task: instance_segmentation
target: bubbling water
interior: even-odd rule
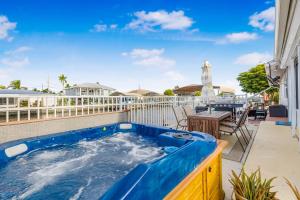
[[[124,176],[137,165],[143,162],[149,162],[164,156],[163,151],[157,145],[153,139],[143,137],[134,133],[118,133],[106,138],[90,141],[83,140],[73,145],[59,146],[41,150],[35,151],[19,157],[0,170],[0,175],[1,179],[0,186],[0,199],[94,199],[98,199],[111,185]]]

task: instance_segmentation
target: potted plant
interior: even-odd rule
[[[277,200],[276,196],[276,192],[270,190],[273,188],[272,183],[275,178],[276,177],[269,179],[262,179],[260,169],[257,170],[249,175],[248,176],[243,168],[239,177],[234,171],[232,171],[232,175],[230,179],[230,183],[232,184],[233,188],[233,198],[237,200]]]
[[[294,194],[297,200],[300,200],[300,192],[295,185],[293,185],[287,178],[286,181],[289,187],[290,187]]]

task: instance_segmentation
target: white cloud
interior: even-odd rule
[[[236,33],[232,33],[225,35],[225,37],[215,43],[219,44],[236,43],[240,43],[248,41],[253,41],[258,39],[258,35],[255,33],[243,32],[240,32]]]
[[[175,65],[176,65],[176,61],[172,59],[164,57],[165,49],[161,48],[162,49],[146,49],[136,48],[138,49],[134,49],[131,51],[122,53],[122,56],[126,56],[130,57],[133,61],[133,64],[136,65],[142,66],[148,68],[146,69],[157,70],[157,72],[158,70],[157,77],[161,77],[162,80],[171,81],[173,81],[177,83],[180,82],[184,81],[184,77],[180,72],[176,70]]]
[[[165,50],[163,49],[149,49],[151,50],[147,49],[133,49],[132,51],[128,53],[124,52],[123,55],[129,55],[134,58],[144,58],[156,56],[159,56],[163,54]]]
[[[16,23],[14,22],[10,22],[6,16],[0,15],[0,41],[1,39],[4,40],[10,41],[14,38],[9,35],[9,31],[11,31],[15,29],[16,27]]]
[[[272,59],[273,56],[270,54],[266,52],[265,53],[253,52],[251,53],[245,54],[238,57],[234,62],[235,64],[251,66],[254,66],[258,64],[261,64],[268,61]]]
[[[4,58],[0,60],[0,63],[8,67],[12,67],[14,68],[19,67],[23,67],[29,64],[30,63],[28,57],[23,57],[25,58]]]
[[[275,16],[275,7],[271,7],[259,13],[255,13],[251,16],[250,17],[249,25],[254,26],[252,27],[258,28],[264,31],[269,32],[267,31],[272,31],[274,30]]]
[[[165,30],[183,30],[187,29],[192,26],[193,22],[193,20],[185,15],[184,11],[181,10],[177,11],[168,12],[164,10],[158,10],[160,11],[155,11],[149,12],[143,11],[135,12],[134,15],[136,18],[130,22],[127,26],[127,28],[133,29],[137,29],[144,32],[150,31],[154,31],[159,28]]]
[[[113,30],[117,29],[118,25],[117,24],[113,24],[107,25],[109,24],[104,24],[100,22],[100,23],[94,25],[92,29],[89,31],[94,32],[104,32],[106,31]]]
[[[22,46],[14,50],[8,51],[5,52],[6,55],[14,55],[20,53],[27,52],[31,50],[32,50],[32,48],[27,46]]]
[[[274,4],[274,1],[272,0],[268,1],[265,1],[265,4]]]
[[[175,81],[182,81],[184,80],[184,76],[179,72],[178,71],[170,70],[171,71],[167,71],[165,74],[170,80]]]
[[[22,46],[14,50],[4,52],[2,59],[0,54],[0,77],[4,78],[7,77],[8,77],[18,69],[28,65],[30,64],[30,61],[28,57],[24,55],[24,52],[31,51],[29,50],[33,49],[27,46]]]
[[[115,29],[119,26],[116,24],[111,24],[110,27],[111,29]]]
[[[152,67],[150,66],[164,68],[168,68],[175,65],[177,63],[174,60],[166,58],[159,56],[153,56],[155,57],[150,57],[140,60],[135,61],[134,64],[143,66],[147,66]]]
[[[107,25],[105,24],[95,24],[92,30],[90,31],[97,32],[105,32],[107,29]]]
[[[11,69],[9,68],[1,69],[0,67],[0,78],[3,79],[8,78],[10,73],[11,73]]]
[[[134,60],[133,63],[133,64],[138,65],[152,67],[157,67],[162,69],[166,69],[171,67],[175,65],[176,63],[176,61],[165,57],[163,55],[165,51],[164,49],[134,49],[130,52],[125,52],[121,54],[124,56],[129,56]]]

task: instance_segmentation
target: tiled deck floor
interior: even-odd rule
[[[222,170],[223,178],[222,176],[223,185],[223,189],[225,193],[225,200],[231,200],[232,192],[232,186],[229,181],[231,173],[232,169],[233,170],[238,173],[241,171],[242,167],[242,163],[240,162],[233,161],[225,159],[222,159]]]
[[[278,192],[278,198],[285,200],[290,200],[294,199],[294,198],[289,188],[286,184],[284,178],[285,177],[290,180],[300,188],[300,148],[299,143],[296,139],[291,137],[291,131],[290,127],[284,126],[276,126],[274,122],[268,121],[264,121],[266,122],[261,122],[253,144],[247,159],[245,163],[245,167],[247,171],[254,171],[259,167],[261,170],[263,176],[269,178],[274,176],[278,177],[274,182],[274,190]]]
[[[258,125],[256,124],[248,124],[247,126],[254,138],[252,139],[245,152],[241,149],[240,145],[237,141],[230,153],[229,157],[223,155],[222,163],[223,183],[223,189],[225,193],[225,200],[231,200],[233,190],[231,185],[229,181],[232,170],[239,174],[242,168],[244,160],[246,159],[251,147],[256,134]],[[232,157],[237,156],[238,154],[239,159],[231,159],[230,156]]]

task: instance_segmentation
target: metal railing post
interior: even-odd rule
[[[9,121],[9,98],[6,98],[6,123],[10,122]]]

